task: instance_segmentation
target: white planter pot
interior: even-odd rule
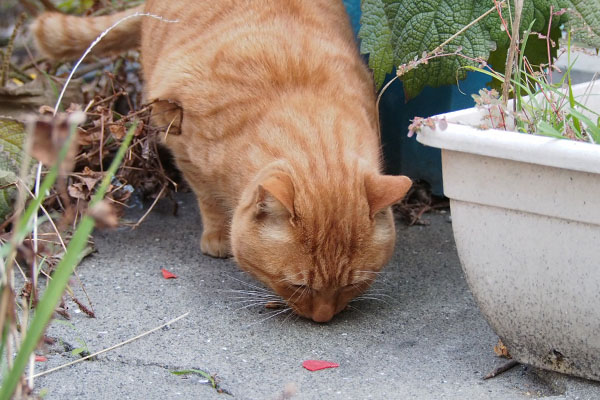
[[[418,134],[418,142],[442,149],[444,193],[450,200],[454,234],[459,255],[467,281],[481,310],[489,323],[519,362],[600,381],[600,145],[494,130],[479,130],[456,122],[479,125],[480,112],[474,108],[444,115],[449,123],[445,130],[425,128]],[[587,102],[589,108],[600,111],[600,83],[596,83]],[[575,94],[581,94],[590,84],[575,86]]]

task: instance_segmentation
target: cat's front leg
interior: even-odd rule
[[[215,200],[210,198],[201,198],[198,195],[198,200],[203,226],[203,230],[200,243],[202,253],[218,258],[226,258],[232,255],[231,250],[229,231],[229,215],[224,207]]]

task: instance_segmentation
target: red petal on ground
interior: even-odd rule
[[[169,271],[163,268],[164,269],[161,269],[162,274],[165,279],[173,279],[177,278],[177,276]]]
[[[44,356],[40,356],[36,355],[35,357],[35,361],[38,362],[45,362],[49,360]]]
[[[339,367],[339,364],[332,362],[320,360],[307,360],[303,362],[302,366],[308,370],[311,371],[315,371],[328,368],[335,368]]]

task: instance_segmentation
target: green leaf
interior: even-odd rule
[[[600,128],[590,119],[582,113],[574,109],[570,109],[569,114],[576,118],[585,124],[587,132],[593,140],[594,143],[600,143]]]
[[[8,118],[0,118],[0,220],[2,220],[12,212],[13,204],[17,194],[16,183],[18,179],[22,162],[24,155],[23,148],[26,135],[25,128],[21,122]]]
[[[391,30],[388,23],[389,22],[385,14],[383,0],[364,0],[362,3],[361,27],[358,35],[361,40],[360,52],[364,54],[369,54],[369,66],[374,70],[374,78],[377,89],[381,87],[387,74],[392,72],[394,66],[393,59],[391,36]]]
[[[565,5],[572,11],[569,14],[569,25],[575,34],[576,39],[582,41],[588,45],[596,48],[600,48],[600,5],[598,0],[564,0]]]
[[[213,377],[208,373],[204,371],[197,369],[185,369],[187,370],[183,370],[171,371],[172,374],[177,375],[199,374],[208,380],[213,388],[216,388],[216,383]]]
[[[73,349],[71,352],[71,354],[75,356],[78,355],[83,352],[87,350],[85,347],[81,347],[79,348]]]
[[[362,41],[361,52],[370,54],[370,65],[373,69],[378,87],[392,67],[409,63],[422,58],[489,10],[495,4],[490,0],[363,0],[362,7],[363,12],[361,34]],[[445,46],[444,53],[452,53],[459,49],[462,56],[451,56],[435,57],[411,70],[401,77],[408,98],[415,96],[426,86],[438,86],[455,83],[466,76],[464,66],[478,64],[473,59],[492,59],[496,70],[503,72],[509,38],[498,12],[494,10]],[[600,30],[600,2],[596,0],[526,0],[522,11],[521,32],[531,25],[533,31],[546,35],[551,20],[551,39],[557,41],[560,27],[573,14],[580,13],[590,31],[597,35]],[[526,56],[534,63],[548,62],[548,53],[545,39],[531,37]],[[505,6],[502,10],[502,16],[510,32],[510,20],[514,12]],[[568,13],[557,13],[566,7],[573,9]],[[557,50],[551,49],[550,57],[555,57]],[[390,65],[390,47],[393,58]]]
[[[385,11],[391,28],[394,64],[401,65],[420,58],[425,54],[434,50],[457,32],[477,18],[485,11],[484,3],[489,6],[489,2],[478,0],[407,0],[403,1],[385,0]],[[459,68],[468,65],[477,65],[477,63],[460,56],[448,56],[435,58],[402,76],[407,98],[416,96],[426,85],[437,86],[456,83],[457,77],[461,79],[465,77],[465,72]],[[462,53],[473,58],[487,58],[491,49],[496,48],[489,32],[481,21],[445,46],[444,53],[451,53],[460,48]]]
[[[551,124],[541,119],[538,123],[536,133],[540,135],[552,137],[560,139],[565,139],[566,137]]]

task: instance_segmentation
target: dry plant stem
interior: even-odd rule
[[[93,100],[90,101],[89,105],[85,108],[84,112],[86,112],[93,106],[97,106],[104,103],[109,102],[110,102],[123,95],[127,95],[128,94],[124,91],[119,91],[112,95],[96,102]]]
[[[38,73],[42,76],[44,76],[44,72],[37,63],[41,62],[46,60],[43,58],[36,60],[33,55],[29,47],[26,42],[23,42],[23,47],[26,51],[30,60],[32,62],[25,67],[23,67],[23,70],[26,70],[30,68],[33,68],[38,71]],[[56,80],[54,77],[50,76],[50,78]]]
[[[35,378],[45,375],[75,364],[82,362],[86,360],[97,356],[104,353],[115,349],[123,346],[159,330],[180,320],[186,317],[189,313],[188,311],[182,315],[167,322],[161,325],[143,333],[118,344],[89,355],[85,357],[79,359],[62,365],[39,373],[33,376]]]
[[[89,73],[100,69],[110,64],[110,62],[108,61],[100,61],[95,63],[86,65],[82,67],[74,74],[74,78],[76,79],[81,77]]]
[[[513,71],[514,62],[518,52],[520,24],[523,6],[523,0],[515,0],[515,14],[512,23],[512,35],[505,67],[505,78],[502,87],[502,93],[503,103],[506,108],[507,105],[511,84],[510,84]],[[516,101],[514,106],[516,107]]]
[[[377,117],[378,115],[377,122],[377,130],[379,137],[380,141],[381,139],[380,123],[379,118],[379,107],[380,101],[383,95],[391,84],[400,76],[397,75],[389,81],[382,89],[378,95],[376,101],[375,110]]]
[[[153,202],[150,207],[138,221],[130,228],[133,230],[137,228],[145,219],[149,214],[155,206],[158,201],[161,197],[163,193],[167,186],[166,184],[163,186]]]
[[[506,363],[495,369],[484,377],[483,379],[486,380],[492,378],[501,374],[513,368],[518,365],[520,363],[514,360],[511,360]]]
[[[46,10],[54,12],[60,12],[54,5],[50,0],[40,0],[40,1],[44,6]]]
[[[12,76],[23,81],[32,81],[33,79],[25,73],[23,69],[20,68],[13,63],[9,61],[9,74],[8,78]],[[0,52],[0,61],[4,59],[4,53],[1,49]]]
[[[28,0],[19,0],[20,4],[25,8],[30,15],[35,17],[36,16],[39,14],[37,7],[36,7]]]
[[[13,234],[9,240],[10,250],[6,258],[7,262],[0,271],[1,275],[1,284],[7,287],[12,291],[13,287],[11,278],[12,274],[13,263],[15,262],[16,250],[19,244],[17,241],[17,235]],[[28,150],[24,152],[24,156],[21,162],[19,173],[19,181],[24,182],[28,173],[28,168],[31,159],[29,150],[31,147],[31,142],[33,135],[32,126],[28,123],[26,141],[25,140],[24,148]],[[19,221],[20,218],[25,206],[26,193],[22,186],[17,185],[17,198],[14,207],[13,221]],[[1,308],[0,312],[4,314],[7,310]]]
[[[8,78],[9,74],[10,66],[10,59],[11,59],[15,41],[17,34],[21,27],[26,17],[26,13],[21,13],[18,18],[10,38],[5,52],[0,75],[0,86],[4,87]]]
[[[99,158],[100,172],[102,173],[104,172],[103,163],[103,150],[104,144],[105,124],[105,115],[103,114],[100,119],[101,124],[100,137]]]
[[[540,92],[544,97],[548,105],[551,107],[553,111],[559,119],[560,120],[562,119],[558,108],[554,101],[550,98],[546,91],[543,87],[540,87]],[[524,60],[524,65],[527,69],[530,74],[534,76],[535,73],[531,65],[527,59]]]
[[[46,209],[43,205],[40,205],[40,208],[47,218],[51,225],[58,238],[61,245],[64,251],[66,251],[66,246],[60,233],[58,229],[47,210]],[[29,194],[32,198],[35,198],[35,196],[23,182],[24,181],[19,181],[19,185],[23,187]]]
[[[47,218],[53,229],[58,239],[60,244],[65,252],[67,248],[63,239],[58,229],[50,215],[44,206],[40,204],[40,208],[43,212]],[[85,295],[91,310],[94,312],[93,305],[89,296],[84,286],[77,273],[74,273],[74,277],[75,277],[84,294]],[[29,193],[32,198],[36,197],[22,181],[17,182]],[[74,298],[74,294],[71,289],[67,285],[67,288],[72,299]],[[35,269],[31,275],[37,279],[37,272]],[[34,285],[33,286],[32,291],[38,286]],[[36,242],[40,241],[39,236]],[[48,280],[52,277],[47,276]],[[35,255],[37,256],[37,251]],[[35,260],[34,263],[35,266]]]
[[[497,0],[494,0],[494,3],[496,7],[498,14],[503,25],[505,32],[510,37],[508,38],[512,40],[512,37],[510,33],[505,19],[503,18],[502,13],[501,7],[500,7],[502,2],[497,2]]]

